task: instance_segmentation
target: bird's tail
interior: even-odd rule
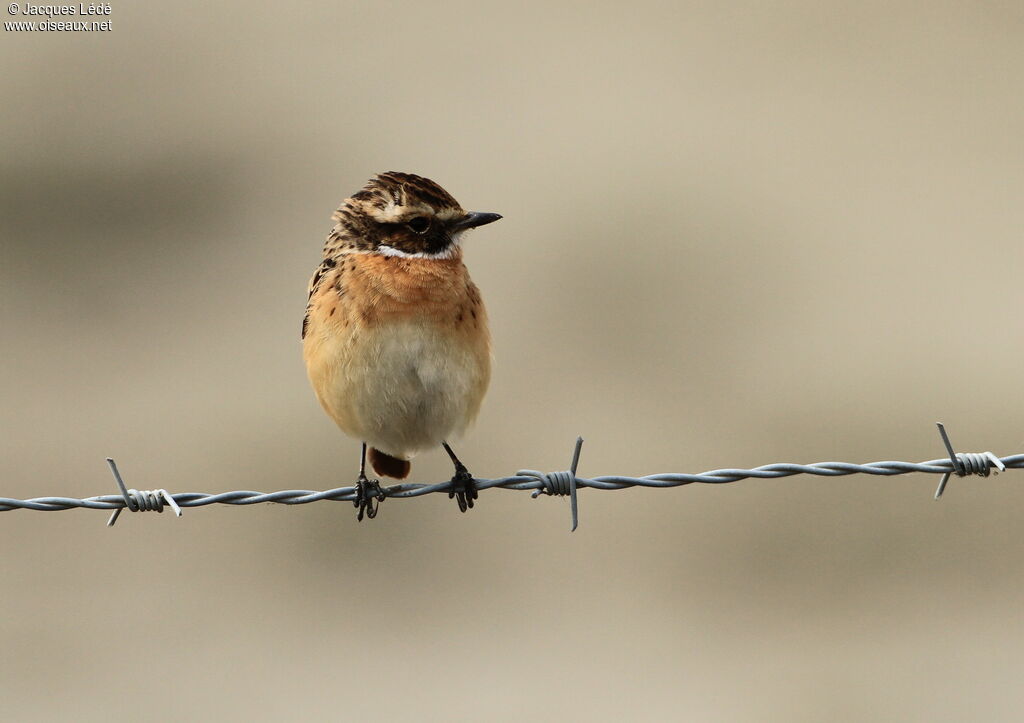
[[[369,459],[372,467],[377,474],[399,479],[404,479],[409,475],[411,468],[411,462],[407,460],[403,460],[389,455],[371,447],[369,449]]]

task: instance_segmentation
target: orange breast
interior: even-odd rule
[[[471,280],[461,259],[410,259],[375,255],[353,254],[347,259],[343,276],[345,297],[352,319],[362,325],[370,325],[417,316],[424,321],[460,330],[468,334],[486,332],[486,315],[479,292]]]

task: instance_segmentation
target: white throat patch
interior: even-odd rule
[[[412,253],[403,251],[387,245],[381,245],[368,253],[394,257],[408,258],[432,259],[436,260],[451,259],[458,253],[458,241],[452,241],[454,242],[443,250],[435,253],[417,252]]]

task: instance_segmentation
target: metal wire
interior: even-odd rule
[[[572,521],[571,531],[575,531],[578,526],[577,478],[576,474],[583,442],[583,438],[578,436],[576,443],[572,461],[568,471],[547,474],[534,470],[519,470],[516,475],[536,478],[542,486],[530,496],[535,499],[542,493],[549,495],[570,496]]]
[[[952,470],[944,474],[939,483],[934,496],[934,500],[940,500],[951,474],[955,473],[959,477],[974,475],[988,477],[993,466],[1003,472],[1007,467],[991,452],[987,451],[983,453],[965,453],[959,454],[955,452],[943,424],[937,422],[937,427],[952,464]]]
[[[474,479],[478,489],[534,490],[534,495],[570,495],[575,503],[575,489],[619,490],[632,487],[667,488],[696,484],[726,484],[746,479],[774,479],[803,474],[832,477],[860,474],[891,476],[913,473],[942,474],[943,478],[935,497],[940,497],[950,475],[964,476],[972,474],[983,476],[1003,470],[1024,468],[1024,453],[999,458],[990,452],[979,454],[959,454],[954,452],[940,423],[939,428],[950,455],[946,458],[914,463],[899,461],[884,461],[862,464],[839,462],[822,462],[810,464],[776,463],[749,469],[723,468],[696,474],[668,473],[637,477],[615,475],[585,478],[575,476],[582,439],[578,439],[571,469],[567,472],[543,473],[522,469],[516,476],[493,479]],[[118,495],[102,495],[82,499],[65,497],[41,497],[24,500],[0,497],[0,512],[22,509],[41,511],[58,511],[76,508],[114,510],[110,525],[118,512],[126,508],[132,511],[162,510],[163,501],[171,505],[179,516],[182,508],[216,504],[245,505],[268,503],[295,505],[324,501],[352,502],[355,498],[355,487],[343,487],[322,491],[294,489],[267,493],[243,490],[212,494],[192,492],[170,494],[166,490],[142,491],[126,489],[113,460],[107,460],[122,492]],[[451,482],[434,484],[403,483],[381,488],[387,498],[402,499],[449,491]],[[577,523],[576,505],[573,503],[573,530]]]
[[[168,502],[179,518],[182,514],[181,509],[171,495],[164,489],[149,491],[142,491],[126,488],[115,462],[112,458],[107,458],[107,462],[121,491],[127,509],[134,511],[155,511],[162,514],[164,499]],[[113,526],[123,508],[119,508],[114,510],[108,521],[107,526]]]

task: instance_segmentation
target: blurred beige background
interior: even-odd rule
[[[576,434],[586,436],[580,475],[686,472],[778,462],[921,460],[943,455],[933,422],[943,420],[961,451],[1022,452],[1021,367],[1024,12],[1018,2],[356,3],[316,1],[277,5],[112,2],[111,33],[4,33],[0,42],[2,277],[0,496],[93,495],[116,491],[102,458],[116,456],[130,486],[185,491],[320,489],[351,484],[359,450],[321,412],[306,382],[298,338],[307,282],[337,203],[382,169],[431,176],[469,207],[502,212],[506,219],[470,238],[466,260],[489,305],[498,361],[480,423],[457,448],[477,476],[506,476],[521,467],[565,469]],[[357,525],[350,504],[200,508],[173,515],[126,515],[110,530],[101,511],[0,514],[4,717],[14,720],[669,720],[724,721],[1011,720],[1021,711],[1024,560],[1021,472],[952,483],[941,504],[931,500],[936,478],[796,478],[713,487],[581,493],[581,529],[568,535],[568,502],[492,490],[464,517],[445,496],[386,502],[377,521]],[[451,474],[441,452],[418,459],[414,479],[435,482]]]

